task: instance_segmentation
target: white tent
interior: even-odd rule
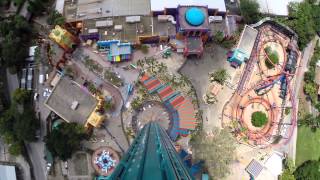
[[[282,156],[275,152],[276,153],[274,153],[266,160],[265,165],[264,163],[266,169],[273,175],[276,177],[278,177],[282,172]]]

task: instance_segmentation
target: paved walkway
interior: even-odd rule
[[[221,127],[221,113],[224,105],[234,91],[232,87],[237,82],[233,82],[233,78],[230,81],[229,85],[224,86],[220,92],[217,97],[218,101],[216,104],[210,105],[206,105],[203,99],[203,96],[206,95],[209,84],[209,73],[213,72],[221,68],[226,69],[230,76],[235,78],[237,70],[233,69],[227,61],[227,55],[226,57],[227,50],[213,43],[211,48],[206,48],[206,51],[201,59],[189,59],[181,69],[181,73],[187,76],[191,81],[196,90],[196,91],[200,105],[200,109],[203,110],[203,128],[207,131],[212,130],[213,127]]]
[[[120,144],[122,150],[126,151],[128,149],[129,145],[127,141],[124,133],[122,130],[121,114],[121,110],[123,103],[122,96],[119,90],[111,84],[110,83],[103,80],[98,77],[92,72],[87,69],[81,61],[77,60],[73,60],[74,64],[83,72],[80,74],[83,74],[85,79],[87,79],[91,81],[95,81],[96,79],[100,79],[103,83],[101,88],[105,89],[112,94],[114,99],[116,108],[115,113],[112,114],[114,115],[106,120],[105,119],[104,125],[113,136],[115,141],[118,142],[115,144]]]

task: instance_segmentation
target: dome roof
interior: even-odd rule
[[[193,26],[198,26],[202,24],[205,20],[205,16],[204,12],[199,8],[194,7],[190,8],[186,11],[185,18],[188,23]]]

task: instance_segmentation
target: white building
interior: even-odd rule
[[[17,179],[16,176],[15,166],[4,165],[0,165],[0,180],[15,180]]]
[[[208,6],[208,9],[214,9],[219,11],[220,12],[226,12],[225,0],[150,0],[151,4],[151,11],[154,12],[158,11],[162,11],[167,8],[167,9],[172,8],[177,8],[179,5],[184,6],[189,5],[204,6]]]

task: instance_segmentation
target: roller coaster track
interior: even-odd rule
[[[246,83],[251,75],[253,71],[253,69],[255,65],[258,61],[258,59],[256,55],[258,48],[260,38],[261,34],[261,33],[259,30],[255,43],[254,42],[253,52],[251,54],[247,64],[246,65],[245,69],[238,86],[237,90],[238,94],[242,94],[243,91]]]
[[[297,120],[297,111],[295,95],[293,88],[292,90],[291,79],[296,74],[291,74],[285,70],[285,68],[287,61],[287,53],[283,43],[283,42],[278,39],[284,37],[276,32],[271,26],[270,31],[274,33],[270,35],[266,29],[260,29],[257,36],[254,46],[253,50],[247,63],[239,83],[236,91],[238,95],[242,97],[254,89],[268,87],[268,84],[272,83],[281,76],[285,77],[287,81],[287,91],[290,96],[289,98],[285,97],[282,101],[280,109],[281,109],[281,113],[278,121],[276,122],[272,119],[272,124],[277,126],[274,133],[270,132],[265,134],[258,133],[256,135],[263,137],[258,140],[254,140],[254,143],[262,146],[267,145],[262,142],[267,142],[269,145],[273,142],[270,142],[272,136],[277,136],[281,135],[281,129],[284,125],[283,123],[285,115],[285,107],[287,98],[291,103],[292,108],[291,113],[291,123],[289,123],[290,127],[285,133],[288,137],[282,139],[284,140],[277,144],[271,146],[286,145],[290,140],[296,126]],[[263,57],[271,63],[279,70],[277,74],[267,77],[264,80],[260,74],[262,80],[255,83],[248,88],[245,88],[251,76],[254,71],[254,67],[257,65],[261,55]],[[266,52],[264,51],[261,52],[261,48],[263,48],[265,44],[271,42],[275,42],[280,44],[283,48],[283,52],[284,60],[281,66],[273,64]],[[235,118],[239,121],[243,121],[239,115],[237,109]],[[258,67],[262,70],[261,74],[264,71],[261,67]],[[280,36],[276,39],[275,35]],[[240,103],[237,108],[240,108]],[[264,41],[261,41],[263,37]]]

